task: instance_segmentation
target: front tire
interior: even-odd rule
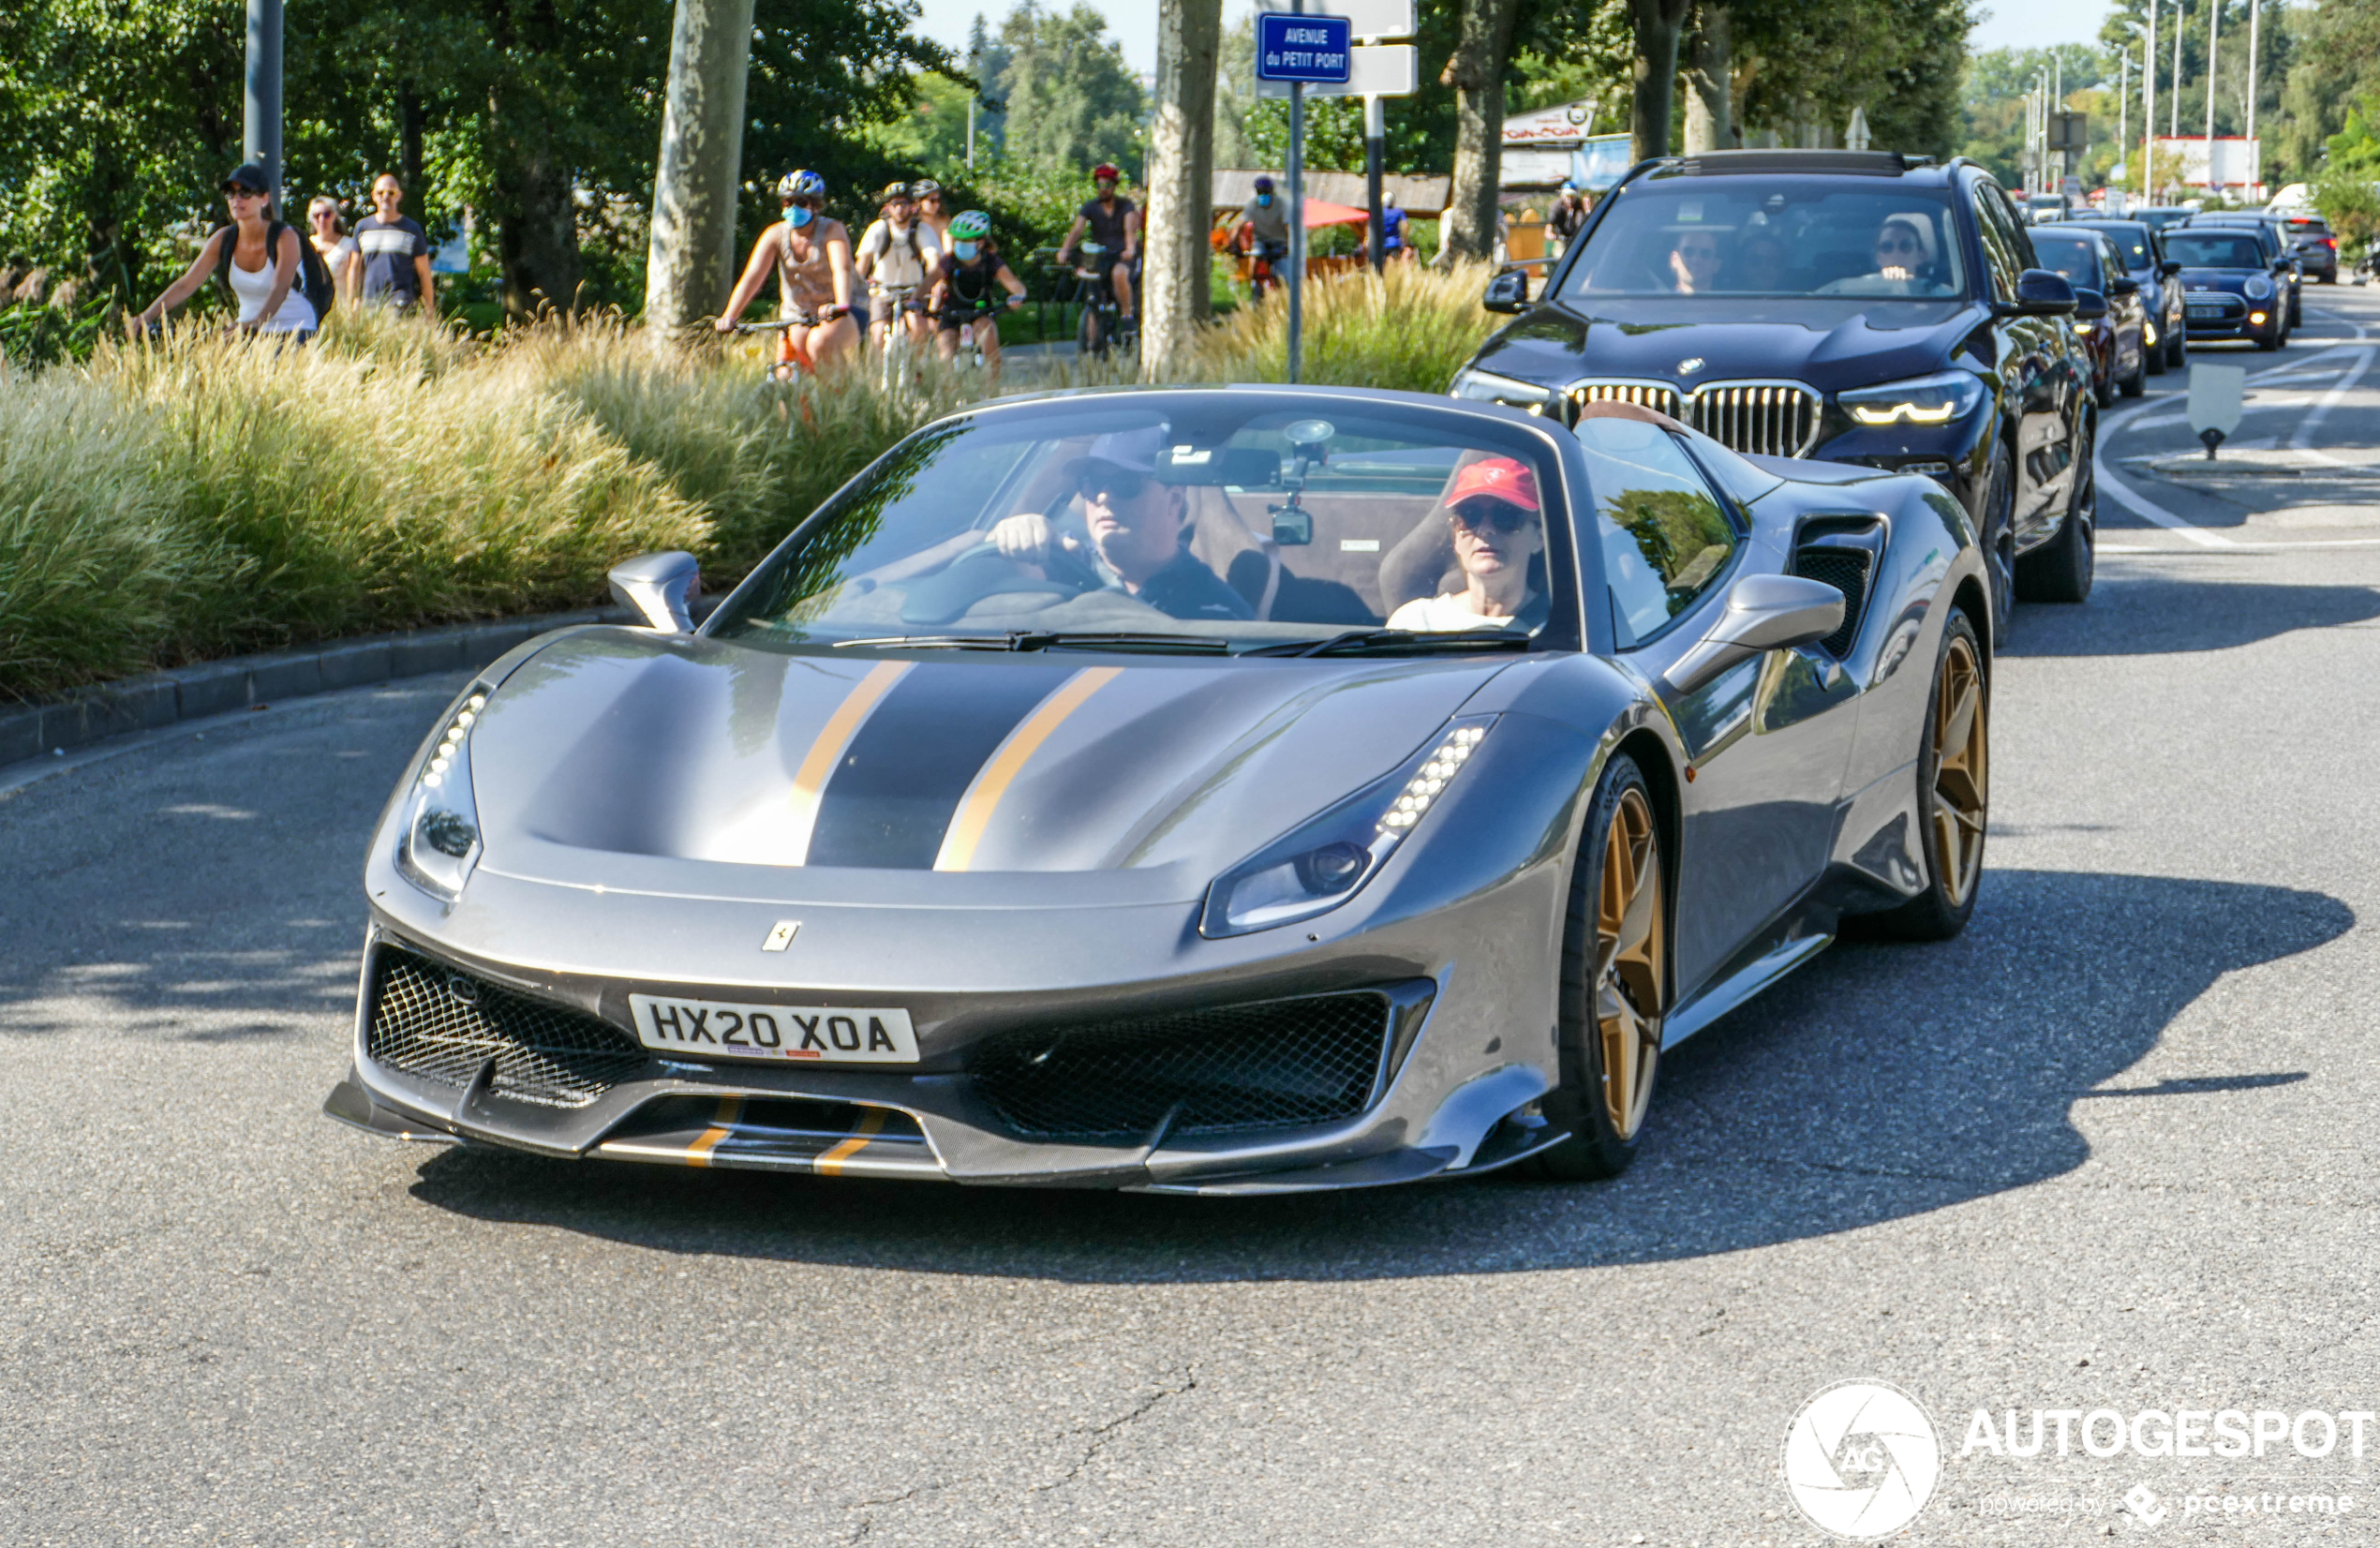
[[[2145,382],[2150,352],[2144,344],[2137,351],[2134,370],[2119,385],[2120,394],[2126,399],[2136,399],[2142,396],[2145,391]]]
[[[1919,758],[1918,807],[1927,871],[1925,888],[1903,905],[1860,921],[1867,930],[1890,939],[1941,942],[1959,935],[1971,918],[1980,887],[1988,814],[1988,682],[1983,648],[1965,613],[1954,612],[1945,629]]]
[[[1631,1162],[1653,1092],[1668,992],[1668,916],[1659,828],[1648,786],[1633,759],[1622,753],[1612,758],[1598,787],[1573,877],[1566,919],[1557,1001],[1561,1084],[1545,1101],[1549,1116],[1568,1136],[1537,1159],[1540,1174],[1556,1180],[1582,1181],[1615,1177]]]
[[[2009,626],[2015,580],[2014,517],[2015,501],[2014,459],[2005,440],[1995,440],[1988,461],[1975,519],[1977,543],[1985,557],[1995,638],[2004,638]]]
[[[2172,368],[2181,368],[2187,365],[2187,340],[2186,324],[2177,328],[2168,335],[2165,348],[2167,364]]]

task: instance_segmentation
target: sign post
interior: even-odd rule
[[[1415,0],[1333,0],[1337,11],[1348,20],[1351,37],[1364,40],[1352,50],[1348,78],[1339,84],[1316,84],[1300,95],[1362,96],[1365,105],[1364,134],[1368,208],[1368,262],[1376,273],[1383,261],[1384,97],[1413,93],[1413,47],[1380,47],[1385,40],[1410,37],[1416,29]],[[1256,0],[1258,12],[1295,14],[1302,0]],[[1259,96],[1287,95],[1297,88],[1267,90],[1260,73]]]
[[[1302,192],[1304,87],[1310,82],[1344,86],[1350,75],[1350,24],[1345,16],[1307,15],[1293,10],[1287,13],[1260,13],[1257,18],[1257,74],[1258,81],[1287,82],[1290,101],[1290,134],[1287,170],[1290,247],[1287,281],[1287,380],[1294,384],[1300,380],[1302,362],[1302,288],[1306,249]]]
[[[282,219],[282,174],[283,0],[248,0],[246,10],[245,85],[244,106],[244,158],[260,165],[270,184],[271,218]]]

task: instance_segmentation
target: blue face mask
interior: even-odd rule
[[[973,261],[976,257],[979,245],[971,241],[956,241],[953,246],[957,259],[961,261]]]
[[[787,216],[788,223],[796,230],[804,228],[812,222],[815,213],[804,206],[795,205],[789,209]]]
[[[1269,207],[1272,203],[1273,196],[1271,192],[1259,192],[1257,196],[1257,201],[1260,206]]]

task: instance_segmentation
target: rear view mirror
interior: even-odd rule
[[[1824,583],[1797,576],[1763,574],[1744,577],[1730,589],[1723,610],[1705,634],[1669,669],[1664,679],[1678,692],[1691,692],[1739,662],[1772,649],[1814,644],[1833,633],[1843,622],[1846,600],[1843,592]]]
[[[1486,288],[1482,302],[1483,308],[1491,312],[1510,314],[1520,312],[1527,303],[1527,275],[1525,270],[1513,269],[1501,272],[1493,277]]]
[[[1221,447],[1200,450],[1176,446],[1162,454],[1157,469],[1157,481],[1165,485],[1258,488],[1278,484],[1281,474],[1280,454],[1261,447]]]
[[[634,558],[612,568],[608,575],[611,592],[617,602],[640,615],[646,627],[665,633],[690,633],[693,627],[689,606],[699,584],[699,566],[693,556],[683,551],[665,551]]]
[[[2004,314],[2023,316],[2051,316],[2073,315],[2076,300],[2074,288],[2068,280],[2055,272],[2042,269],[2028,269],[2019,274],[2015,301],[2000,308]]]
[[[2084,288],[2075,290],[2075,303],[2074,314],[2077,320],[2097,320],[2106,317],[2110,310],[2106,296],[2099,290]]]
[[[2119,296],[2125,296],[2137,294],[2141,289],[2139,281],[2129,276],[2120,276],[2111,281],[2109,290],[2112,294]]]
[[[2161,277],[2171,278],[2178,275],[2181,273],[2183,266],[2179,260],[2165,260],[2159,262],[2158,271]]]

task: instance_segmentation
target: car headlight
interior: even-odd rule
[[[2254,299],[2267,299],[2274,295],[2274,286],[2269,279],[2262,275],[2252,275],[2244,282],[2243,290],[2247,296]]]
[[[1929,426],[1946,424],[1970,413],[1984,398],[1984,386],[1976,377],[1964,371],[1950,370],[1921,378],[1838,394],[1838,400],[1855,423],[1875,427],[1902,423]]]
[[[1466,367],[1456,372],[1450,393],[1452,397],[1480,401],[1497,402],[1540,413],[1559,396],[1555,389],[1506,377],[1476,368]]]
[[[1427,748],[1401,768],[1303,825],[1226,872],[1211,886],[1199,931],[1209,938],[1223,938],[1304,920],[1343,904],[1380,870],[1399,844],[1418,827],[1471,758],[1497,718],[1492,715],[1454,720]]]
[[[413,885],[450,902],[458,896],[483,851],[469,760],[469,735],[492,691],[486,683],[475,682],[451,711],[441,735],[417,768],[405,802],[396,858],[399,870]]]
[[[2079,335],[2090,336],[2095,330],[2095,324],[2088,321],[2079,321],[2074,324],[2075,330]]]
[[[2158,335],[2153,320],[2144,320],[2144,347],[2154,347],[2158,341]]]

